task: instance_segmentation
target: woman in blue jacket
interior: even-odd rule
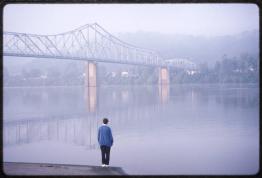
[[[110,127],[106,124],[108,124],[108,120],[109,119],[105,118],[103,120],[103,125],[99,127],[98,134],[98,141],[101,149],[102,157],[102,167],[107,167],[109,166],[110,152],[111,147],[113,144],[113,138],[112,133]]]

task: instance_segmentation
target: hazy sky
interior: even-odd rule
[[[27,33],[46,34],[54,34],[69,31],[89,23],[96,22],[113,34],[124,32],[149,31],[153,32],[198,35],[204,35],[209,36],[234,34],[249,30],[259,29],[259,8],[254,4],[121,4],[73,4],[51,4],[47,5],[43,4],[22,4],[12,5],[14,4],[5,6],[4,11],[4,31],[10,31]]]

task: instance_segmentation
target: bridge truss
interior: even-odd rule
[[[99,25],[97,23],[93,24],[89,24],[69,32],[53,35],[40,35],[9,32],[4,32],[4,50],[3,55],[8,56],[30,57],[45,58],[70,59],[71,60],[89,60],[99,62],[119,63],[141,65],[153,65],[160,66],[164,65],[163,61],[159,55],[154,51],[133,46],[120,40],[109,33]]]
[[[150,50],[134,46],[124,42],[112,35],[95,22],[94,24],[89,24],[68,32],[54,35],[41,35],[10,32],[3,32],[3,55],[6,56],[31,57],[40,58],[45,58],[79,60],[113,63],[131,64],[135,65],[158,66],[173,66],[173,63],[166,62],[157,52]]]

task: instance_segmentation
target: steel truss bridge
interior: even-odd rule
[[[155,51],[137,47],[122,41],[109,33],[106,30],[96,23],[92,24],[89,24],[68,32],[54,35],[41,35],[21,33],[11,32],[3,32],[3,56],[9,56],[26,57],[45,58],[79,60],[100,62],[115,63],[138,65],[169,67],[178,66],[166,61]],[[186,60],[179,64],[184,67],[190,66],[192,62]]]

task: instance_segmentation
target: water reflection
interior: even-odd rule
[[[97,103],[97,87],[85,87],[85,92],[84,97],[86,101],[87,105],[87,111],[90,112],[94,112],[96,111]]]
[[[97,128],[101,123],[101,118],[106,117],[110,118],[116,134],[120,133],[126,123],[131,123],[131,127],[136,121],[135,125],[139,125],[138,128],[142,126],[149,119],[151,114],[159,112],[161,108],[157,101],[155,90],[150,87],[118,88],[108,88],[87,87],[83,88],[51,88],[45,89],[41,88],[25,89],[5,89],[4,126],[4,146],[11,146],[32,143],[47,140],[52,140],[61,141],[77,145],[81,145],[91,149],[97,149],[98,145],[96,140]],[[97,92],[101,94],[101,101],[98,102]],[[19,111],[13,110],[14,105],[19,106]],[[82,98],[79,93],[83,93]],[[167,95],[164,96],[167,101]]]
[[[41,141],[48,140],[48,141],[53,140],[70,144],[80,145],[85,147],[88,149],[97,149],[98,147],[97,141],[97,137],[96,133],[98,124],[97,121],[93,118],[88,119],[84,118],[80,119],[79,117],[74,119],[63,119],[36,120],[14,121],[5,123],[4,132],[4,146],[11,146],[24,144],[28,144]]]
[[[180,157],[184,165],[192,164],[191,158],[186,156],[195,153],[191,148],[199,147],[198,154],[204,162],[226,164],[224,171],[229,167],[239,165],[233,160],[249,161],[253,169],[257,165],[255,157],[258,153],[259,117],[259,93],[258,86],[225,86],[221,87],[214,85],[180,85],[170,86],[164,85],[160,86],[121,86],[77,87],[37,88],[4,88],[4,126],[3,131],[4,161],[20,161],[27,162],[28,158],[18,158],[12,155],[19,152],[19,146],[27,145],[29,152],[34,149],[33,143],[37,144],[46,141],[51,141],[56,144],[62,143],[83,147],[87,150],[100,152],[97,141],[97,131],[103,117],[108,117],[116,140],[114,157],[116,165],[124,165],[127,170],[144,173],[155,168],[152,164],[157,164],[150,152],[145,151],[155,146],[154,154],[161,155],[158,160],[160,172],[177,170],[178,166],[174,168],[169,165],[180,165],[181,171],[184,167],[179,159],[173,157]],[[140,164],[132,158],[135,153],[140,158],[145,170],[139,170],[135,165]],[[217,148],[209,142],[213,140],[217,140]],[[228,160],[233,153],[237,159]],[[126,151],[130,151],[132,155],[126,155]],[[56,159],[49,155],[49,160]],[[171,156],[169,148],[173,151]],[[161,161],[162,156],[166,161]],[[242,156],[249,152],[248,156]],[[208,169],[207,165],[202,166]],[[240,151],[235,150],[240,147]],[[220,156],[215,156],[219,152]],[[86,160],[88,165],[90,160]],[[213,156],[214,160],[209,159]],[[220,145],[224,145],[222,149]]]
[[[222,105],[226,108],[232,108],[230,107],[237,108],[252,108],[258,106],[259,102],[259,97],[255,97],[254,96],[255,93],[258,96],[258,91],[254,91],[256,92],[254,93],[249,92],[248,89],[241,89],[239,90],[224,90],[220,91],[218,95],[216,97],[216,101],[217,103]]]
[[[169,96],[169,85],[159,85],[159,95],[161,103],[164,104],[168,102]]]

